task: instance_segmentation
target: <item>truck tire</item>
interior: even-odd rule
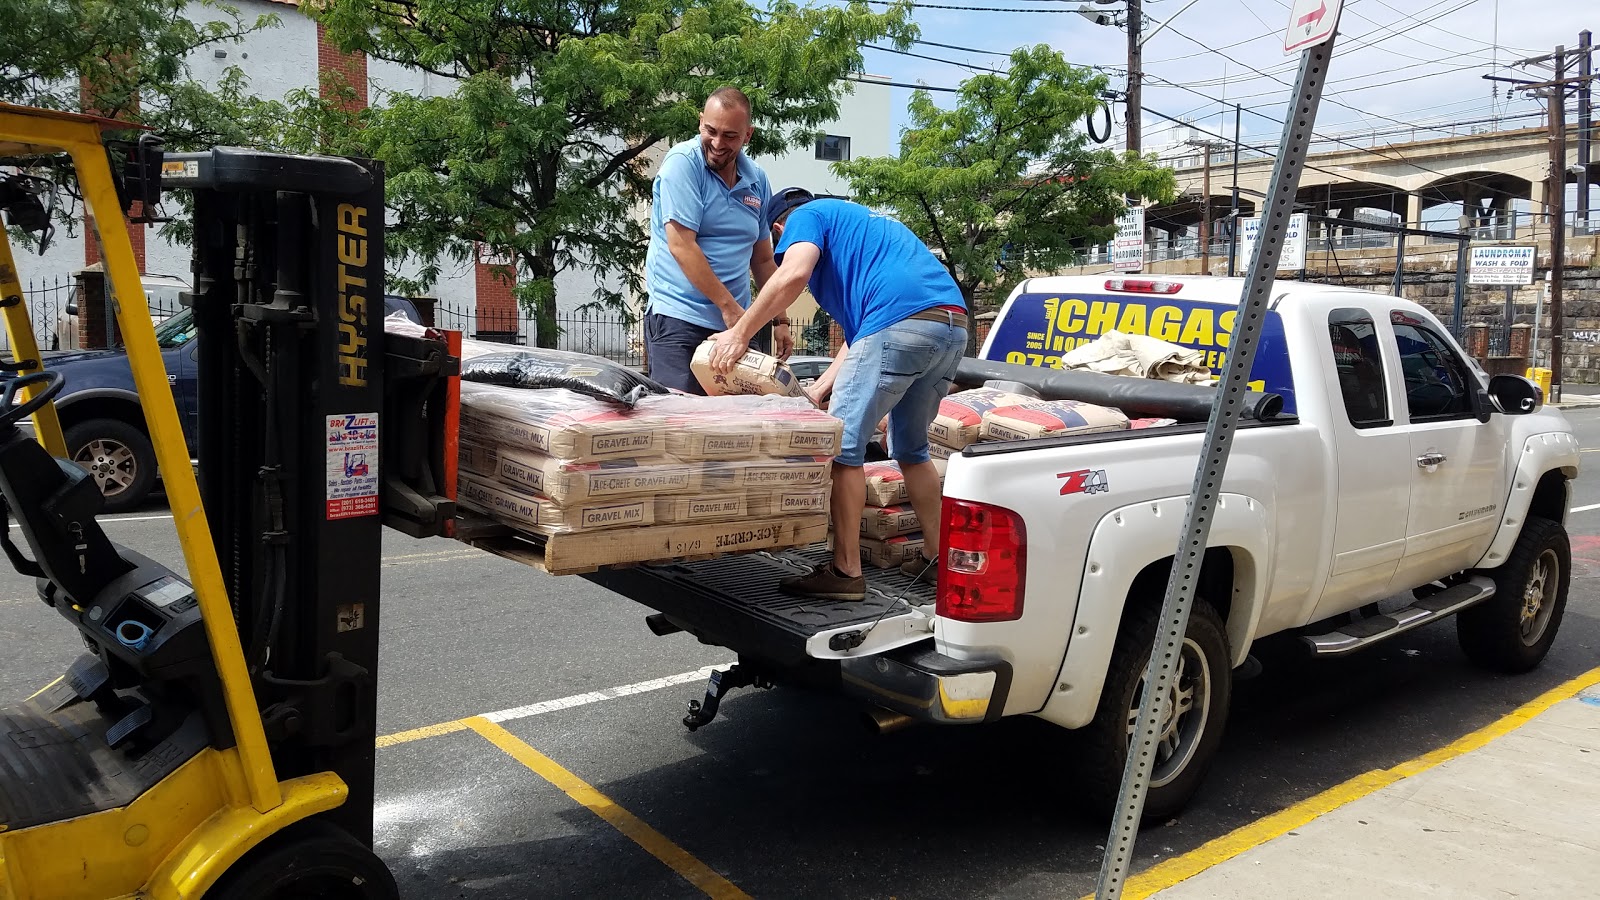
[[[1210,767],[1221,740],[1231,701],[1231,663],[1224,624],[1213,606],[1197,597],[1187,627],[1179,676],[1173,683],[1180,711],[1167,720],[1145,804],[1143,823],[1157,823],[1179,813],[1194,796]],[[1094,814],[1109,820],[1115,813],[1147,665],[1155,639],[1160,613],[1159,605],[1144,604],[1131,611],[1121,626],[1094,720],[1080,731],[1082,793]]]
[[[119,419],[99,418],[78,423],[66,429],[64,435],[70,458],[88,471],[99,487],[105,499],[105,512],[120,513],[135,509],[145,502],[154,487],[157,466],[154,451],[149,438],[138,428]]]
[[[1458,641],[1465,654],[1474,664],[1503,673],[1524,673],[1538,666],[1547,654],[1555,638],[1564,613],[1570,581],[1570,542],[1562,523],[1532,515],[1526,521],[1506,562],[1501,567],[1483,572],[1494,579],[1498,592],[1488,600],[1457,614]]]

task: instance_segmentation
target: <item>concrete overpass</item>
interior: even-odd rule
[[[1477,237],[1504,240],[1530,236],[1536,224],[1548,235],[1549,225],[1544,216],[1550,140],[1545,128],[1530,128],[1375,146],[1370,148],[1342,148],[1310,155],[1297,195],[1298,211],[1349,218],[1367,216],[1422,227],[1425,220],[1442,230],[1472,228]],[[1172,161],[1178,178],[1179,198],[1172,204],[1146,210],[1146,227],[1193,240],[1198,233],[1204,200],[1204,151],[1197,148],[1191,156],[1177,155]],[[1231,148],[1211,151],[1210,196],[1213,236],[1227,233],[1225,219],[1229,211],[1233,161]],[[1274,159],[1245,153],[1240,159],[1238,177],[1243,215],[1253,216],[1267,189]],[[1445,205],[1461,204],[1458,221],[1441,223],[1427,211]],[[1568,134],[1568,184],[1576,183],[1576,141]],[[1590,163],[1590,184],[1600,181],[1600,163]],[[1517,200],[1526,201],[1533,209],[1518,212]],[[1600,211],[1591,210],[1590,217],[1600,227]],[[1313,233],[1312,240],[1321,244],[1327,236]]]

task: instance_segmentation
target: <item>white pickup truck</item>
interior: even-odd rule
[[[1565,520],[1580,453],[1567,423],[1526,378],[1485,375],[1424,307],[1392,296],[1322,285],[1282,283],[1264,322],[1252,388],[1278,397],[1236,432],[1145,812],[1158,818],[1178,811],[1196,791],[1222,738],[1234,670],[1246,664],[1254,641],[1288,631],[1316,654],[1345,654],[1454,614],[1462,650],[1476,663],[1513,673],[1539,665],[1557,634],[1571,577]],[[991,722],[1003,716],[1034,716],[1078,732],[1080,793],[1091,806],[1108,811],[1115,801],[1142,678],[1197,463],[1212,389],[1089,374],[1061,373],[1113,392],[1131,414],[1185,390],[1199,396],[1177,424],[1140,430],[973,445],[949,460],[941,529],[943,547],[963,549],[961,570],[942,559],[938,590],[914,587],[897,572],[868,572],[872,587],[865,604],[801,602],[776,591],[777,578],[825,558],[825,549],[600,572],[585,576],[660,612],[647,618],[656,633],[686,632],[739,653],[739,666],[714,676],[705,703],[691,704],[690,727],[706,724],[730,686],[794,681],[832,686],[867,703],[878,726]],[[1220,370],[1242,284],[1233,278],[1046,277],[1025,282],[1010,296],[980,355],[988,361],[1059,367],[1059,355],[1110,329],[1146,334],[1205,351]],[[1006,367],[970,361],[982,378]]]

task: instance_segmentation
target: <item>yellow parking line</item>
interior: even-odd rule
[[[395,733],[377,736],[375,744],[376,748],[382,748],[465,730],[467,726],[464,720],[454,720]]]
[[[27,700],[31,700],[41,695],[52,688],[63,680],[65,676],[59,676],[28,697]]]
[[[749,896],[715,871],[588,784],[499,725],[481,717],[471,717],[464,724],[594,813],[714,900],[750,900]]]
[[[1596,668],[1548,691],[1501,718],[1438,749],[1387,769],[1367,772],[1262,819],[1213,840],[1192,851],[1161,863],[1125,881],[1123,896],[1129,900],[1146,898],[1312,821],[1348,803],[1476,749],[1515,730],[1547,709],[1600,682],[1600,668]]]

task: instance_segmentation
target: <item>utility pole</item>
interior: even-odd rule
[[[1584,234],[1592,233],[1594,229],[1590,226],[1589,181],[1589,168],[1592,151],[1592,130],[1591,79],[1593,75],[1593,56],[1592,34],[1588,29],[1579,34],[1578,72],[1580,80],[1578,85],[1577,162],[1578,167],[1576,217],[1582,224]]]
[[[1128,64],[1127,87],[1127,150],[1134,153],[1142,153],[1142,100],[1141,96],[1142,68],[1142,49],[1140,37],[1142,25],[1142,0],[1128,0]]]
[[[1518,62],[1513,65],[1549,67],[1554,71],[1553,79],[1541,82],[1485,75],[1486,80],[1510,82],[1529,92],[1542,95],[1548,104],[1550,144],[1550,155],[1546,186],[1548,216],[1551,223],[1551,266],[1549,279],[1551,314],[1551,383],[1550,400],[1554,402],[1562,399],[1562,337],[1564,326],[1562,300],[1565,241],[1566,129],[1564,103],[1568,88],[1575,85],[1581,93],[1594,79],[1592,72],[1585,71],[1580,60],[1580,75],[1569,78],[1566,74],[1566,49],[1559,45],[1554,54]],[[1586,34],[1579,39],[1581,44],[1587,43]],[[1580,204],[1586,200],[1580,193]]]
[[[1551,386],[1551,400],[1558,403],[1562,398],[1562,340],[1564,328],[1562,296],[1565,241],[1565,227],[1566,141],[1564,107],[1566,91],[1564,83],[1566,54],[1563,46],[1557,46],[1555,54],[1555,77],[1549,93],[1550,151],[1551,162],[1547,192],[1552,227],[1551,240],[1552,381]]]
[[[1211,208],[1211,167],[1212,145],[1207,141],[1203,146],[1204,160],[1203,191],[1201,217],[1199,235],[1202,264],[1201,275],[1210,275],[1209,259]]]
[[[1241,114],[1241,105],[1235,103],[1235,131],[1233,145],[1231,207],[1230,214],[1228,277],[1234,277],[1236,273],[1236,264],[1238,233],[1240,228],[1239,213],[1239,200],[1240,196],[1238,178],[1241,144],[1240,130]]]
[[[1212,142],[1208,140],[1189,141],[1189,145],[1201,149],[1204,154],[1201,211],[1199,230],[1200,251],[1202,263],[1202,274],[1209,274],[1211,223],[1211,169],[1212,155],[1216,150],[1226,148],[1225,144]],[[1235,190],[1235,210],[1237,205],[1237,191]],[[1235,174],[1235,188],[1237,187],[1237,178]],[[1235,160],[1235,171],[1238,164]]]

